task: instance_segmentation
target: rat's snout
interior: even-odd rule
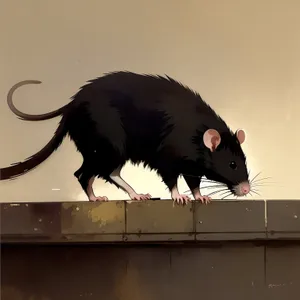
[[[250,186],[249,182],[245,181],[247,182],[243,182],[237,185],[234,189],[236,195],[239,196],[243,196],[247,195],[250,191]]]

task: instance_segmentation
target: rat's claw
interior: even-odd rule
[[[141,201],[144,200],[150,200],[152,196],[149,194],[138,194],[134,193],[136,194],[131,194],[129,195],[132,201],[133,200]]]
[[[211,202],[211,197],[207,196],[199,196],[194,200],[198,200],[202,202],[203,203],[207,204]]]
[[[108,198],[105,196],[102,197],[100,196],[96,197],[90,197],[89,200],[91,202],[106,201],[108,201]]]
[[[191,201],[190,197],[186,195],[176,195],[173,199],[174,202],[178,204],[186,205],[187,203]]]

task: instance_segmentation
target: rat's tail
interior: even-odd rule
[[[60,115],[63,113],[69,104],[67,104],[64,106],[54,111],[48,113],[37,115],[33,115],[24,113],[18,110],[15,106],[13,102],[13,93],[20,87],[24,85],[31,84],[40,84],[41,82],[42,81],[34,80],[25,80],[20,82],[19,82],[12,86],[8,93],[7,98],[7,103],[12,112],[17,115],[20,119],[30,121],[38,121],[50,119]]]
[[[36,167],[44,161],[59,147],[68,131],[66,124],[66,116],[63,116],[57,129],[53,137],[44,148],[43,148],[38,152],[25,160],[25,161],[12,164],[10,167],[0,168],[0,180],[5,180],[14,178],[22,175],[28,172]]]
[[[63,115],[62,119],[53,137],[45,147],[35,154],[24,161],[16,163],[9,167],[4,168],[0,168],[0,180],[12,179],[28,172],[36,167],[49,157],[60,145],[64,137],[67,133],[66,124],[66,116],[63,114],[69,104],[66,105],[54,111],[47,113],[39,115],[32,115],[24,113],[20,111],[14,106],[12,98],[14,91],[18,88],[24,85],[29,84],[39,84],[42,82],[35,80],[26,80],[18,83],[13,86],[9,91],[7,97],[7,102],[12,112],[14,112],[17,116],[23,120],[33,121],[37,121],[50,119],[60,115]]]

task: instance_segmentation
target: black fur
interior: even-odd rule
[[[142,163],[157,172],[170,190],[176,184],[178,176],[183,174],[191,190],[198,187],[202,176],[227,184],[230,189],[235,185],[248,179],[245,156],[235,135],[209,105],[202,100],[199,94],[169,77],[165,77],[149,75],[141,75],[129,72],[114,72],[90,81],[84,86],[72,97],[72,101],[62,109],[46,114],[52,117],[62,114],[62,120],[52,140],[39,152],[23,162],[7,168],[0,169],[0,180],[10,179],[25,173],[34,168],[48,157],[58,148],[64,137],[68,134],[83,157],[83,165],[74,173],[85,191],[89,180],[94,175],[113,183],[109,176],[116,168],[121,167],[129,160],[134,164]],[[203,134],[209,128],[218,130],[221,136],[221,144],[213,154],[203,144]],[[231,161],[235,161],[239,167],[233,171],[229,166]]]

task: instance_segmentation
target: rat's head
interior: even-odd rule
[[[250,191],[249,176],[246,165],[246,158],[240,145],[245,141],[246,136],[244,130],[238,130],[234,133],[229,131],[221,134],[216,129],[207,129],[203,136],[203,142],[208,151],[204,154],[205,158],[206,177],[211,180],[217,181],[226,184],[229,190],[236,196],[246,196]]]

